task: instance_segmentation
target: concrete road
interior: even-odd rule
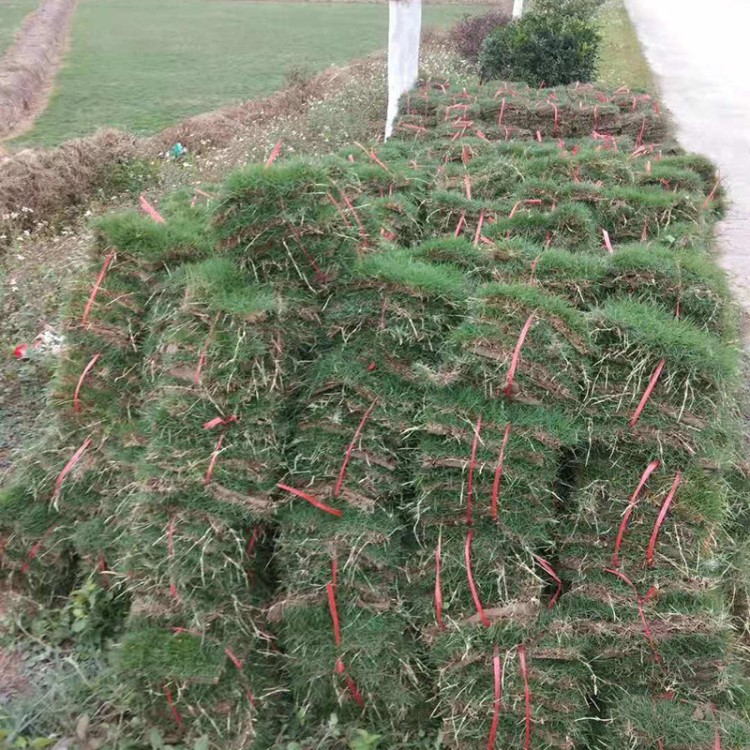
[[[732,207],[727,220],[722,227],[721,262],[731,278],[738,299],[750,314],[750,36],[748,29],[750,18],[750,0],[625,0],[650,63],[658,78],[664,102],[673,114],[681,143],[688,149],[706,154],[719,166],[725,186],[729,188]]]

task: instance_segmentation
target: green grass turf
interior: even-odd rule
[[[186,117],[233,103],[267,95],[283,86],[286,72],[294,65],[315,72],[386,47],[388,11],[384,4],[340,4],[253,2],[230,0],[81,0],[74,22],[70,49],[49,105],[33,130],[18,142],[50,145],[91,132],[102,126],[112,126],[138,133],[152,133]],[[464,5],[435,5],[424,8],[425,25],[447,25],[468,11]],[[471,6],[470,12],[482,10],[483,6]]]
[[[648,64],[623,0],[608,0],[600,11],[600,18],[602,39],[601,54],[598,71],[599,82],[603,85],[615,87],[625,85],[631,88],[655,92],[656,86],[651,69]]]
[[[13,41],[16,33],[20,27],[23,18],[37,6],[36,0],[9,0],[0,4],[0,55],[4,54]]]

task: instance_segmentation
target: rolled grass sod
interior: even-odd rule
[[[730,579],[741,574],[747,483],[740,449],[737,334],[726,284],[711,258],[713,227],[724,206],[709,164],[664,141],[667,129],[651,99],[587,86],[538,91],[502,81],[462,90],[427,82],[410,94],[397,139],[316,159],[281,158],[273,166],[251,165],[227,179],[209,208],[191,208],[184,193],[163,204],[165,224],[131,214],[105,219],[92,269],[71,303],[68,350],[54,397],[57,421],[0,499],[0,522],[14,584],[56,607],[74,583],[90,575],[102,541],[123,609],[108,668],[120,685],[113,709],[186,744],[208,735],[210,747],[343,748],[376,736],[387,747],[663,748],[745,747],[750,730],[741,600]],[[54,490],[60,469],[90,433],[91,444]],[[91,286],[111,253],[108,269],[86,317]]]

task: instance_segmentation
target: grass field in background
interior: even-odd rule
[[[231,103],[268,94],[282,87],[287,69],[298,65],[315,72],[387,46],[388,7],[384,4],[335,4],[176,0],[81,0],[74,23],[69,51],[49,106],[35,126],[20,142],[50,145],[91,132],[102,126],[112,126],[138,133],[151,133],[186,117]],[[425,7],[424,18],[426,25],[448,24],[468,11],[479,12],[483,7],[453,5]]]
[[[22,19],[37,6],[37,0],[9,0],[6,2],[0,2],[0,55],[4,54],[14,39],[16,33],[20,27]]]
[[[656,86],[652,72],[645,57],[634,27],[622,0],[609,0],[602,8],[600,12],[602,39],[602,48],[598,78],[603,85],[616,87],[626,85],[632,88],[656,91]]]

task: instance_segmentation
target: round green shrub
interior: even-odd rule
[[[483,80],[498,79],[524,81],[534,86],[559,86],[579,81],[588,82],[595,76],[601,39],[597,27],[593,21],[583,19],[575,15],[561,14],[541,14],[531,13],[514,23],[497,29],[486,38],[479,57],[480,71]]]

